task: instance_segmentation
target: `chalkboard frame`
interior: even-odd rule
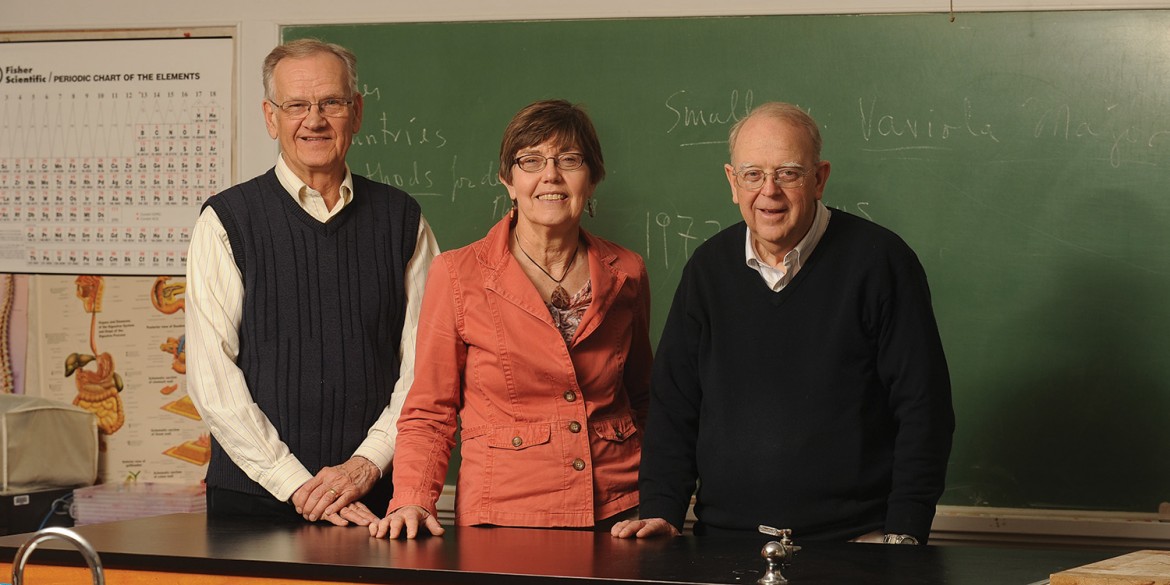
[[[1167,496],[1170,471],[1157,464],[1170,446],[1170,433],[1157,416],[1170,402],[1170,313],[1158,294],[1170,285],[1170,212],[1162,186],[1168,183],[1170,64],[1152,48],[1165,44],[1170,12],[1139,11],[967,13],[954,24],[940,14],[836,15],[288,26],[282,37],[316,36],[355,48],[368,105],[366,123],[350,155],[354,171],[392,182],[417,194],[445,249],[479,238],[505,209],[493,162],[503,126],[513,112],[534,99],[561,96],[589,107],[605,148],[609,178],[598,187],[598,215],[586,228],[643,254],[650,270],[657,333],[686,257],[706,236],[739,220],[722,172],[727,127],[754,103],[778,98],[800,104],[816,117],[825,136],[824,158],[834,163],[825,201],[837,209],[872,219],[898,232],[916,250],[927,270],[953,378],[958,425],[944,505],[1150,512]]]

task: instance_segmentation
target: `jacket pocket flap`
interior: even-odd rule
[[[625,417],[602,420],[593,422],[594,431],[602,438],[610,441],[619,442],[623,442],[638,432],[631,417],[625,415]]]
[[[495,448],[521,450],[529,447],[549,443],[551,435],[551,426],[548,422],[524,425],[506,425],[493,429],[488,438],[488,447]]]

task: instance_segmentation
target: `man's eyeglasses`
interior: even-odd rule
[[[294,119],[307,116],[312,106],[316,105],[321,116],[330,117],[344,117],[350,114],[350,106],[354,104],[354,99],[336,98],[326,98],[315,103],[304,100],[290,100],[280,104],[270,100],[268,101],[278,108],[287,116]]]
[[[527,172],[534,173],[540,172],[546,167],[548,160],[554,160],[556,168],[565,171],[575,170],[581,167],[585,161],[583,153],[569,152],[562,153],[554,157],[546,157],[539,154],[527,154],[514,159],[514,163],[522,170]]]
[[[782,167],[770,172],[766,172],[760,169],[754,168],[745,169],[734,174],[738,185],[743,189],[756,190],[763,188],[766,179],[770,175],[775,186],[779,188],[797,188],[802,187],[806,176],[814,169],[803,170],[799,167]]]

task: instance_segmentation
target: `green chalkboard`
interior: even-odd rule
[[[501,131],[514,112],[533,100],[556,97],[586,104],[599,130],[609,175],[597,190],[598,214],[585,227],[644,255],[652,282],[655,333],[660,330],[682,267],[695,246],[739,218],[722,171],[728,126],[758,102],[784,99],[808,109],[824,128],[824,157],[833,164],[826,203],[893,228],[916,250],[927,270],[953,378],[958,425],[944,504],[1153,512],[1170,492],[1170,263],[1170,11],[960,14],[953,24],[945,15],[796,16],[725,18],[288,26],[284,38],[314,36],[344,44],[356,51],[367,111],[349,158],[354,171],[401,186],[418,197],[445,250],[479,239],[508,206],[496,163]]]

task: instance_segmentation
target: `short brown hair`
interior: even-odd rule
[[[733,155],[734,148],[740,130],[747,120],[759,115],[791,123],[805,130],[809,137],[813,147],[813,153],[817,161],[820,160],[822,141],[818,126],[814,119],[807,113],[794,104],[782,102],[766,102],[756,107],[745,117],[737,121],[730,130],[728,143],[729,147],[729,154]]]
[[[514,116],[505,129],[500,148],[500,176],[508,183],[512,183],[512,169],[516,154],[522,149],[538,145],[555,138],[559,146],[574,146],[581,150],[589,170],[590,182],[595,185],[604,178],[605,172],[602,151],[594,126],[583,108],[560,99],[534,102],[522,109]]]
[[[262,76],[266,99],[272,100],[274,96],[273,77],[275,68],[280,61],[286,58],[302,58],[324,53],[334,55],[342,62],[346,72],[348,90],[351,96],[357,94],[358,90],[357,86],[356,57],[351,51],[337,44],[327,43],[315,38],[307,38],[292,41],[277,46],[268,54],[263,63]]]

